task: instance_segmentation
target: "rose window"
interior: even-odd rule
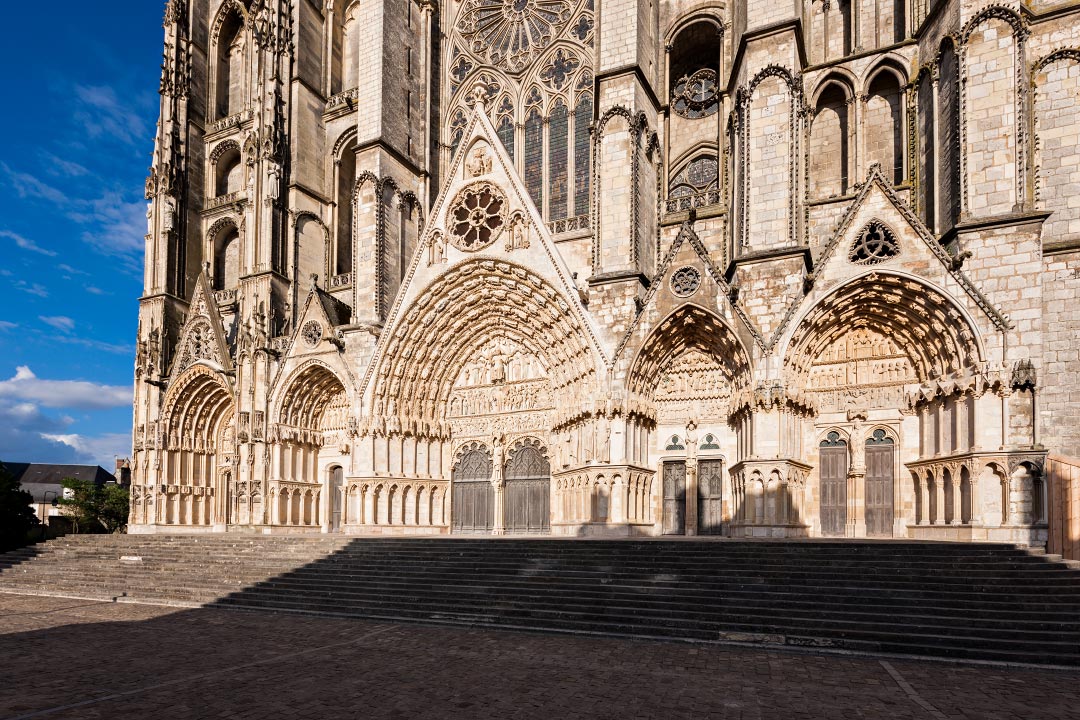
[[[490,63],[513,73],[526,69],[539,53],[551,44],[571,18],[576,3],[571,0],[467,0],[458,19],[458,29],[462,36],[470,41],[472,51],[486,58]]]
[[[500,193],[487,182],[471,187],[462,192],[453,208],[449,222],[454,245],[464,251],[474,251],[484,248],[495,240],[504,225],[502,213],[505,202]]]
[[[853,245],[848,259],[853,263],[863,265],[872,265],[884,262],[899,255],[900,251],[899,244],[892,232],[881,223],[875,221],[870,223],[862,232]]]
[[[701,276],[698,270],[695,268],[687,266],[679,269],[671,276],[671,288],[673,293],[680,297],[687,297],[694,294],[700,286],[701,282]]]
[[[303,325],[302,336],[306,344],[310,347],[315,347],[322,340],[322,326],[318,321],[312,320]]]
[[[697,71],[690,75],[684,76],[677,81],[672,92],[672,104],[676,113],[683,117],[693,119],[706,117],[715,114],[719,108],[719,98],[717,82],[717,75],[714,70],[706,68]]]

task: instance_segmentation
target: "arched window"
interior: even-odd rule
[[[589,214],[591,166],[591,153],[590,128],[593,117],[593,101],[591,92],[583,92],[579,98],[577,107],[574,114],[574,154],[575,158],[574,209],[574,214],[580,216]]]
[[[227,117],[242,110],[244,85],[243,81],[245,66],[245,37],[243,21],[235,9],[228,14],[221,26],[217,39],[216,56],[217,63],[216,74],[216,108],[218,118]]]
[[[694,197],[704,195],[711,191],[716,191],[718,187],[718,164],[714,152],[709,152],[697,156],[683,167],[669,182],[669,198]]]
[[[940,220],[939,233],[951,229],[960,219],[960,81],[958,60],[952,41],[947,38],[940,49],[938,93],[939,133],[939,146],[945,162],[941,163],[943,171],[938,181]]]
[[[678,33],[673,42],[670,58],[669,86],[671,107],[675,114],[688,119],[698,119],[715,115],[719,110],[719,61],[722,50],[722,36],[719,28],[715,23],[703,20],[690,25]]]
[[[217,158],[215,168],[215,196],[220,197],[243,189],[243,168],[241,162],[241,154],[238,147],[232,147],[224,152]]]
[[[919,204],[921,219],[932,231],[936,229],[936,209],[937,163],[938,149],[935,143],[934,134],[935,119],[933,113],[933,88],[930,72],[924,72],[919,80],[917,94],[918,120],[918,130],[920,150],[919,157],[919,184],[921,189]]]
[[[232,290],[238,287],[240,268],[239,233],[235,226],[229,225],[219,232],[214,241],[215,253],[214,276],[214,290]]]
[[[356,168],[355,141],[350,141],[342,151],[338,164],[337,211],[337,217],[334,258],[335,274],[348,273],[352,271],[353,218],[353,193],[356,181]]]
[[[879,163],[885,176],[897,185],[904,181],[903,109],[901,85],[898,77],[890,70],[883,70],[874,78],[869,87],[864,126],[866,134],[865,142],[867,157],[867,164]]]
[[[566,105],[559,99],[549,117],[548,165],[549,176],[550,198],[549,219],[554,220],[564,219],[568,212],[568,147],[569,115]]]
[[[810,198],[825,198],[844,195],[848,189],[848,96],[844,88],[837,83],[831,81],[819,96],[811,123],[810,150]]]
[[[533,106],[529,111],[525,124],[524,175],[525,185],[535,204],[538,208],[543,209],[543,161],[544,157],[543,146],[543,121],[539,107]]]
[[[515,156],[515,129],[512,114],[500,116],[497,132],[499,139],[503,145],[512,160]]]

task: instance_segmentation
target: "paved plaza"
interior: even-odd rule
[[[922,718],[1022,719],[1080,718],[1080,674],[892,659],[778,652],[755,649],[414,625],[204,609],[194,610],[0,594],[0,718],[202,719],[463,718],[717,718],[736,720],[815,718]]]

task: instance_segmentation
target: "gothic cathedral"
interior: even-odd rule
[[[139,313],[131,531],[303,533],[907,538],[1040,544],[1047,538],[1046,455],[1080,450],[1080,75],[1080,9],[1051,0],[570,0],[169,0],[166,8],[161,113],[149,180],[144,294]]]

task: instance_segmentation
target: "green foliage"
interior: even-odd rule
[[[113,533],[121,531],[127,524],[129,508],[129,490],[117,485],[98,485],[90,481],[74,479],[66,479],[61,482],[65,489],[71,491],[71,497],[59,500],[61,506],[68,508],[75,527],[75,532],[90,533],[104,532]]]
[[[0,463],[0,553],[19,548],[28,544],[28,534],[39,522],[32,506],[33,498],[30,492],[22,490],[19,482]]]

